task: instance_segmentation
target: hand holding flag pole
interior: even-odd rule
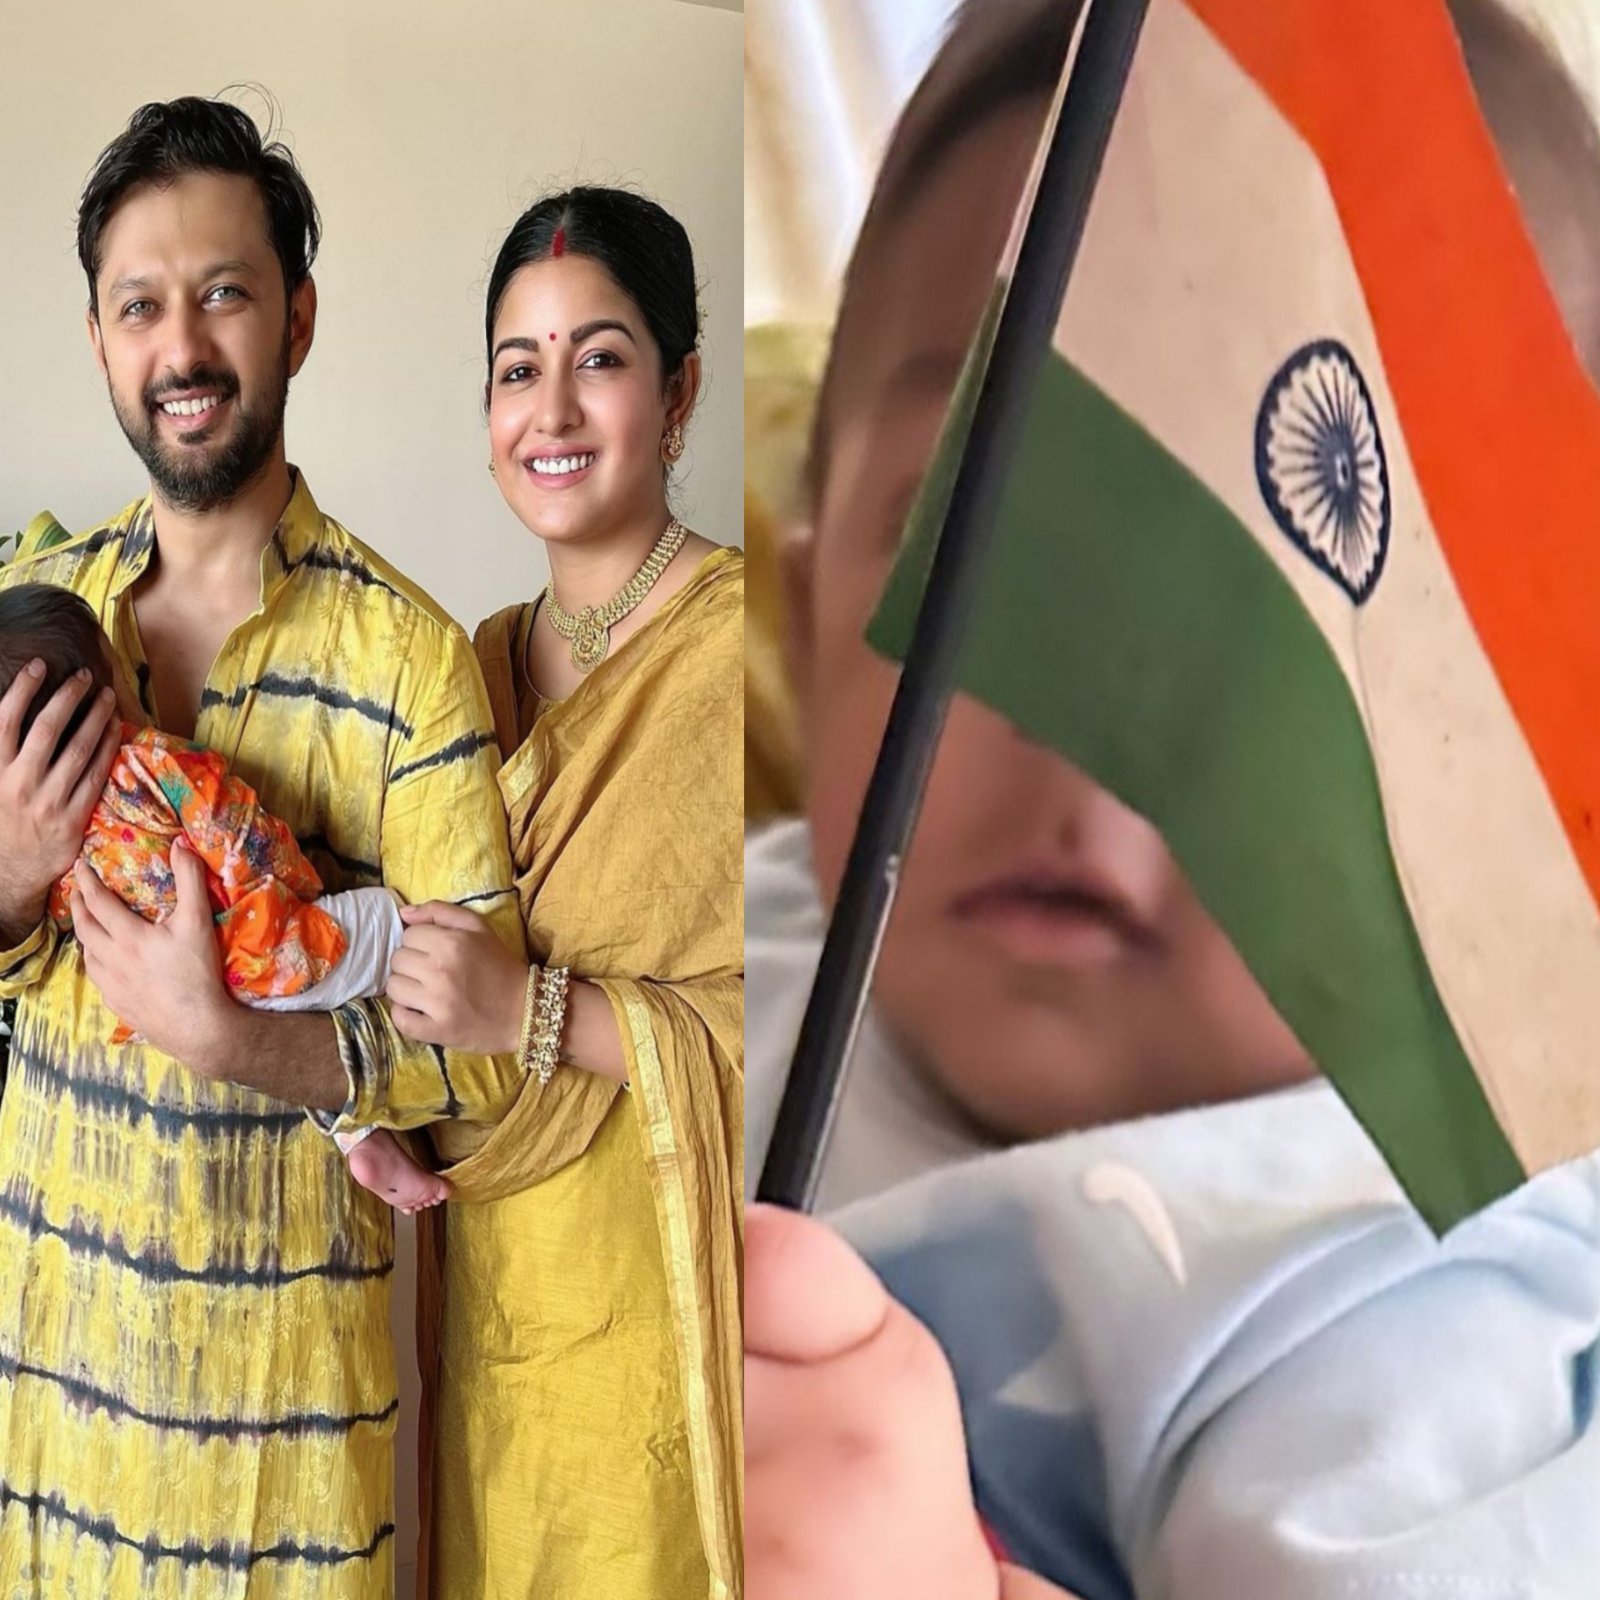
[[[1089,0],[1076,50],[1069,56],[1056,115],[1008,293],[1004,297],[913,635],[841,884],[758,1189],[759,1201],[810,1210],[847,1065],[948,706],[958,653],[1036,378],[1045,360],[1145,16],[1149,0]]]

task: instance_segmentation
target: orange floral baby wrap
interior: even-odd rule
[[[124,726],[124,741],[87,829],[82,854],[108,889],[152,923],[164,920],[176,906],[176,889],[169,859],[173,843],[181,833],[206,867],[226,982],[232,990],[261,997],[295,995],[319,981],[344,957],[346,940],[337,923],[311,901],[322,893],[322,882],[284,822],[264,809],[253,789],[231,773],[219,754],[155,730]],[[62,927],[70,926],[70,872],[52,892],[51,914]],[[118,1042],[132,1036],[119,1027]]]

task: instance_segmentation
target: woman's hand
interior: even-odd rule
[[[480,1054],[510,1054],[518,1049],[529,971],[528,963],[508,950],[487,922],[475,913],[449,903],[434,901],[400,910],[406,926],[402,947],[394,959],[387,991],[396,1028],[405,1038]]]

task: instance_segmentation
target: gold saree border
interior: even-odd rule
[[[678,1150],[662,1068],[648,1008],[630,994],[613,996],[624,1012],[636,1087],[642,1097],[653,1184],[658,1189],[668,1232],[666,1258],[673,1307],[685,1345],[685,1403],[693,1474],[712,1582],[711,1600],[728,1600],[730,1592],[725,1576],[716,1569],[727,1560],[729,1532],[725,1525],[725,1501],[718,1484],[712,1454],[710,1409],[705,1374],[705,1349],[700,1319],[688,1203],[678,1165]]]

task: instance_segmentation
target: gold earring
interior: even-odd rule
[[[488,471],[491,476],[496,476],[496,469],[494,461],[490,460],[488,464]]]
[[[663,438],[663,452],[668,462],[676,462],[684,452],[684,433],[681,424],[674,423],[666,432]]]

